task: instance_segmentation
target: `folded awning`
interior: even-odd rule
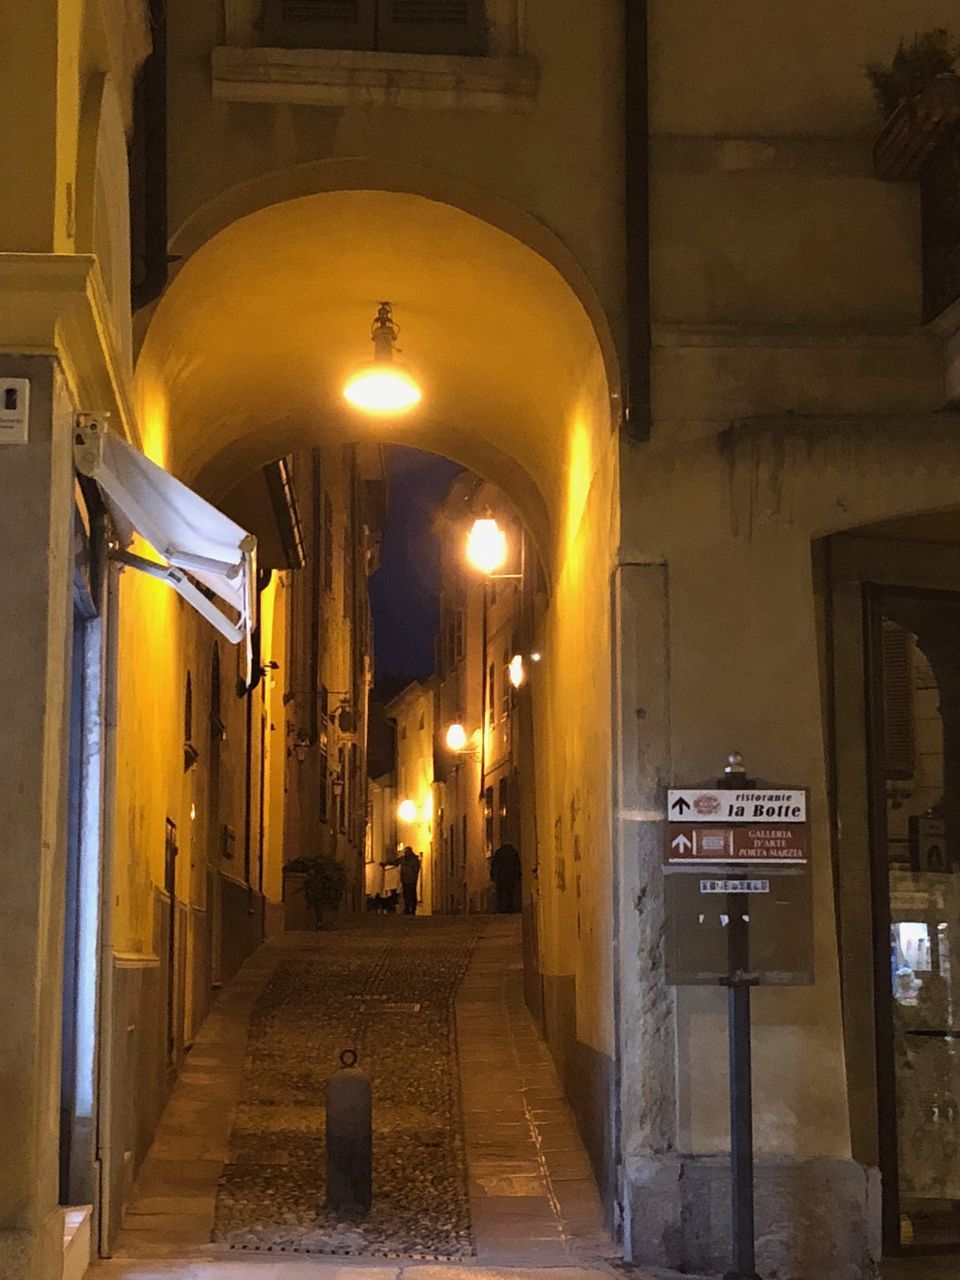
[[[78,471],[97,482],[123,541],[128,546],[135,532],[148,542],[164,563],[153,561],[124,550],[116,555],[121,562],[166,581],[232,643],[245,643],[250,652],[250,635],[256,615],[256,538],[102,424],[81,418],[75,433],[75,460]]]

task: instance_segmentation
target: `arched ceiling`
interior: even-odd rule
[[[137,367],[138,404],[146,451],[215,500],[264,462],[322,438],[404,443],[446,455],[497,483],[512,498],[544,550],[552,540],[570,487],[571,456],[586,436],[609,435],[612,420],[607,370],[596,332],[577,296],[555,267],[514,237],[461,210],[414,194],[364,190],[315,194],[276,204],[239,219],[198,249],[181,268],[151,319]],[[381,298],[393,302],[402,357],[416,371],[424,389],[423,404],[402,419],[378,420],[361,416],[342,402],[341,385],[352,367],[371,356],[370,325]]]

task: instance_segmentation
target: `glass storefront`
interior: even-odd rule
[[[883,964],[884,941],[888,938],[889,972],[878,977],[879,1053],[881,1146],[886,1148],[887,1195],[897,1194],[900,1247],[925,1251],[960,1248],[960,595],[890,591],[881,594],[873,617],[873,739],[875,907],[878,967]]]

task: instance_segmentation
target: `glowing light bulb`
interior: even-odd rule
[[[405,799],[398,804],[397,815],[400,821],[406,823],[411,823],[415,821],[417,817],[417,807],[414,801],[409,799]]]
[[[454,723],[449,726],[446,736],[446,743],[449,749],[459,752],[465,750],[468,740],[466,731],[463,725],[459,723]]]
[[[508,665],[508,673],[510,681],[513,687],[519,689],[525,681],[526,676],[522,655],[516,654],[511,659]]]
[[[483,573],[491,574],[503,566],[507,558],[507,542],[506,535],[495,519],[488,517],[476,519],[471,529],[467,541],[467,557],[472,565]]]
[[[369,413],[382,414],[404,412],[414,407],[422,398],[422,391],[414,378],[407,372],[392,362],[375,361],[363,366],[353,374],[344,387],[343,394],[346,400],[355,407]]]

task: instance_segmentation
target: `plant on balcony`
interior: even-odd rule
[[[960,52],[960,43],[943,27],[916,34],[908,43],[901,40],[890,64],[870,62],[864,68],[885,121],[874,148],[874,166],[877,176],[885,180],[902,181],[916,178],[930,154],[936,148],[948,126],[960,119],[960,79],[955,69]]]
[[[346,888],[346,867],[330,854],[320,854],[297,859],[285,865],[285,872],[303,874],[304,878],[301,887],[301,891],[314,914],[316,929],[323,929],[325,912],[337,910]]]

